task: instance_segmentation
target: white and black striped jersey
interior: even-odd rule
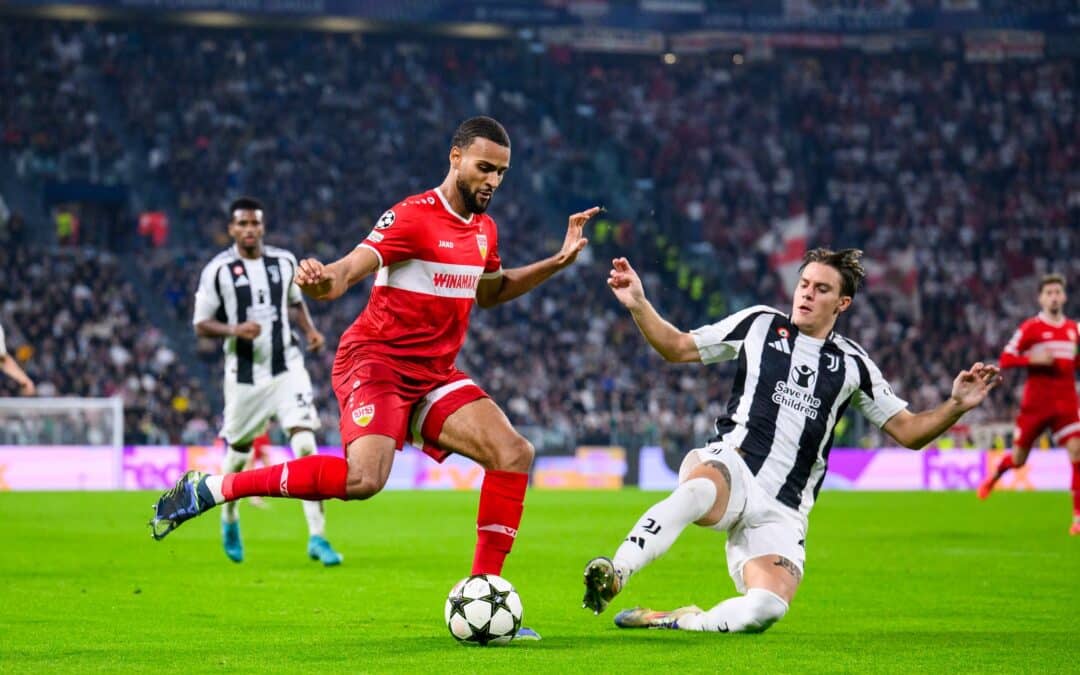
[[[691,332],[704,364],[738,358],[738,368],[727,413],[716,421],[717,440],[740,449],[749,468],[764,489],[782,503],[807,515],[822,485],[836,425],[850,402],[878,428],[908,405],[895,395],[865,351],[854,342],[832,332],[825,340],[802,334],[785,314],[768,306],[754,306]]]
[[[228,336],[224,341],[225,365],[225,378],[244,384],[262,382],[292,368],[303,367],[303,355],[292,334],[288,316],[288,306],[302,302],[302,293],[293,281],[297,265],[296,257],[286,250],[266,245],[262,258],[252,260],[243,258],[235,245],[215,256],[203,269],[196,293],[193,324],[212,318],[232,325],[254,320],[261,325],[260,335],[253,341]]]

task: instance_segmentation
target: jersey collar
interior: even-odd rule
[[[238,244],[234,243],[231,248],[231,250],[239,260],[244,261],[250,261],[254,262],[262,259],[265,255],[265,244],[263,247],[263,255],[260,255],[258,258],[252,259],[244,257],[240,252]]]
[[[1067,320],[1063,314],[1061,319],[1055,322],[1049,317],[1050,316],[1041,310],[1038,315],[1039,319],[1050,326],[1057,327],[1064,325]]]
[[[465,224],[472,224],[473,218],[475,214],[470,213],[469,217],[467,219],[460,216],[449,204],[442,192],[436,186],[433,190],[441,203],[447,212]]]

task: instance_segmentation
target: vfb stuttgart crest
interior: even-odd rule
[[[373,419],[375,412],[375,408],[374,404],[366,404],[354,409],[351,414],[354,423],[361,427],[366,427]]]
[[[488,243],[486,235],[482,234],[477,234],[476,238],[482,259],[486,260],[487,256],[488,248]]]

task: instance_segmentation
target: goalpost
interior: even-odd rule
[[[54,448],[98,450],[111,449],[112,472],[116,487],[122,485],[124,425],[123,401],[120,397],[102,398],[85,398],[73,397],[37,398],[33,397],[7,398],[0,397],[0,447],[50,450]]]

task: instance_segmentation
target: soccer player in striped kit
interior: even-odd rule
[[[680,467],[678,488],[640,517],[612,558],[596,557],[586,565],[584,606],[599,614],[635,573],[668,550],[682,531],[691,523],[727,533],[727,569],[740,594],[704,611],[694,605],[668,612],[637,608],[618,613],[614,622],[621,627],[655,627],[698,631],[760,632],[784,617],[803,577],[808,517],[823,481],[836,423],[850,404],[905,446],[917,450],[952,426],[966,411],[980,404],[1001,379],[996,366],[977,363],[955,377],[950,398],[934,410],[913,414],[889,386],[865,350],[833,331],[837,319],[850,305],[864,275],[859,250],[814,249],[805,255],[790,316],[767,306],[753,306],[713,324],[686,333],[663,319],[646,299],[640,279],[625,258],[614,260],[608,283],[619,302],[627,308],[650,345],[668,361],[710,363],[738,359],[738,369],[726,415],[716,422],[717,436],[704,447],[689,451]]]
[[[222,469],[223,474],[234,474],[246,467],[254,439],[263,433],[267,421],[274,415],[287,434],[296,458],[316,454],[315,430],[321,425],[314,406],[311,381],[304,364],[303,354],[290,329],[290,309],[295,311],[298,327],[304,332],[309,352],[322,349],[325,337],[315,328],[294,278],[299,263],[291,252],[263,244],[265,229],[263,205],[257,200],[245,196],[230,204],[228,232],[236,243],[213,258],[203,269],[196,294],[193,323],[198,336],[222,339],[225,356],[224,379],[225,405],[223,427],[220,433],[227,447]],[[330,567],[343,561],[325,537],[325,516],[321,500],[308,500],[302,505],[309,529],[308,556]],[[238,502],[231,502],[221,509],[224,553],[235,562],[243,562],[244,552],[239,527]]]

